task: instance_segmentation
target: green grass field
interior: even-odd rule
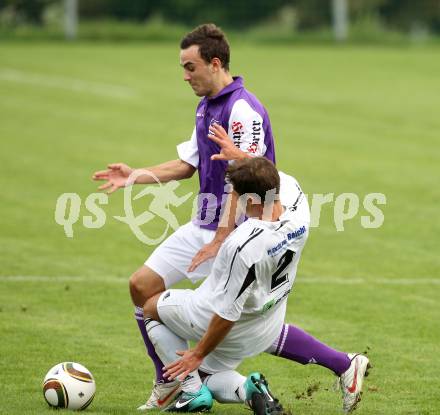
[[[176,157],[175,145],[191,135],[197,98],[182,80],[177,48],[171,45],[2,43],[0,47],[0,143],[1,147],[0,204],[0,381],[1,387],[0,414],[50,414],[41,392],[41,382],[47,370],[56,363],[69,360],[81,362],[94,373],[98,390],[89,414],[130,414],[145,399],[151,387],[152,371],[134,321],[127,286],[128,276],[141,265],[153,248],[138,241],[127,226],[112,217],[123,214],[123,192],[115,193],[103,207],[108,219],[101,229],[86,229],[82,224],[85,197],[97,190],[90,175],[110,162],[123,161],[133,166],[147,166]],[[296,176],[307,193],[356,193],[361,197],[374,192],[386,194],[385,221],[379,230],[361,227],[362,205],[356,217],[345,223],[345,232],[336,232],[332,204],[323,205],[319,227],[313,229],[300,266],[295,289],[290,297],[287,321],[298,325],[329,344],[346,351],[367,351],[374,368],[365,384],[360,414],[440,414],[439,372],[440,222],[438,218],[440,146],[440,57],[438,49],[279,47],[233,46],[232,71],[244,75],[248,88],[259,96],[270,113],[277,143],[278,167]],[[319,366],[301,366],[269,355],[246,360],[239,369],[245,374],[257,368],[269,378],[273,390],[294,414],[340,414],[340,396],[332,391],[334,376]],[[57,199],[64,192],[78,193],[83,202],[73,238],[68,238],[53,218]],[[247,414],[245,407],[215,404],[214,413]],[[189,202],[173,210],[182,225],[188,220],[192,206]],[[152,236],[161,234],[164,225],[159,218],[142,228]],[[179,195],[198,189],[195,177],[177,189]],[[147,201],[141,198],[135,209],[145,209]]]

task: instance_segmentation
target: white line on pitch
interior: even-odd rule
[[[326,277],[314,277],[300,276],[297,282],[299,283],[316,284],[348,285],[367,284],[390,285],[440,285],[440,278],[383,278],[383,277],[367,279],[362,278]]]
[[[29,84],[38,86],[63,89],[83,93],[90,93],[95,95],[122,99],[133,98],[136,94],[134,90],[128,87],[112,84],[94,82],[73,78],[50,75],[45,75],[12,69],[4,69],[0,69],[0,80],[25,84]]]
[[[390,278],[379,278],[373,279],[333,277],[320,277],[298,276],[296,283],[314,284],[327,285],[362,285],[366,284],[385,285],[396,285],[400,286],[411,285],[440,285],[440,279],[432,278],[400,278],[396,279]],[[67,282],[71,283],[80,282],[96,282],[117,283],[128,284],[128,277],[104,276],[52,276],[22,275],[13,276],[11,275],[0,276],[0,282],[39,282]]]
[[[84,282],[95,282],[118,283],[123,283],[128,284],[128,278],[109,277],[99,276],[52,276],[24,275],[18,275],[16,276],[0,276],[0,282],[4,281],[11,282],[63,282],[67,283]]]

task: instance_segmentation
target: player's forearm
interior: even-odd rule
[[[219,223],[213,242],[216,242],[220,244],[224,241],[235,228],[237,221],[242,214],[245,214],[245,210],[238,204],[238,196],[236,192],[231,192],[228,196]]]
[[[213,241],[221,243],[227,238],[230,233],[234,230],[237,218],[237,203],[238,199],[236,193],[232,192],[228,195],[224,208],[222,215],[220,219],[218,227]]]
[[[216,314],[214,314],[213,318],[212,318],[207,330],[202,338],[199,342],[194,349],[195,353],[204,358],[217,347],[219,343],[223,340],[232,328],[235,322],[224,319]]]
[[[153,184],[157,183],[157,178],[160,182],[165,183],[174,180],[179,180],[191,177],[195,173],[195,168],[189,164],[179,159],[170,161],[151,167],[136,169],[132,172],[136,175],[136,184]]]
[[[214,238],[211,243],[214,243],[220,246],[234,229],[234,226],[230,227],[221,227],[219,226],[216,231]]]

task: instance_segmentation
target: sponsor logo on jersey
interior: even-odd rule
[[[216,118],[212,118],[210,122],[210,124],[208,130],[209,134],[213,135],[214,134],[210,127],[214,125],[215,124],[221,125],[220,120],[219,122]]]
[[[274,256],[280,253],[290,242],[304,234],[306,232],[306,228],[307,227],[303,226],[302,227],[291,232],[287,234],[287,237],[275,246],[267,250],[267,254],[271,256]]]
[[[257,151],[259,142],[261,137],[261,132],[262,128],[261,126],[261,122],[259,121],[254,120],[252,123],[252,142],[248,149],[248,151],[254,153]]]
[[[257,152],[258,148],[258,144],[254,143],[252,143],[247,149],[248,152],[251,153],[255,154]]]
[[[264,304],[261,310],[261,312],[262,314],[266,312],[278,304],[285,298],[288,296],[291,291],[290,287],[288,290],[284,291],[282,295],[276,299],[273,299]]]
[[[302,227],[292,232],[287,235],[288,240],[291,240],[299,237],[305,233],[306,231],[306,230],[305,226],[302,226]]]
[[[279,242],[276,246],[272,248],[267,250],[268,255],[270,255],[272,256],[277,253],[284,247],[287,245],[287,239],[282,240],[284,241]]]
[[[233,121],[232,124],[231,128],[234,133],[239,131],[243,130],[243,124],[241,122],[237,121]]]
[[[241,140],[242,136],[244,133],[244,127],[242,123],[238,121],[233,121],[231,127],[232,132],[232,136],[234,144],[237,148],[240,148]]]
[[[264,313],[273,307],[275,303],[275,299],[273,299],[264,304],[263,308],[262,309],[261,313]]]

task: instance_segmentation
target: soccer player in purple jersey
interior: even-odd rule
[[[149,355],[155,365],[156,378],[151,396],[141,410],[157,408],[167,405],[179,391],[178,381],[168,382],[163,376],[163,365],[156,353],[146,331],[143,319],[143,307],[147,300],[185,278],[196,281],[206,277],[210,272],[213,260],[223,242],[233,229],[236,215],[226,213],[222,216],[222,210],[226,204],[233,211],[234,201],[230,198],[228,204],[225,189],[225,173],[228,161],[257,156],[264,156],[275,163],[274,144],[269,117],[265,109],[255,96],[245,89],[242,77],[233,77],[229,71],[229,45],[223,32],[213,24],[206,24],[198,27],[183,38],[181,42],[180,62],[184,71],[184,80],[188,82],[197,96],[203,97],[196,110],[195,127],[190,140],[176,146],[179,158],[145,169],[134,169],[123,163],[109,164],[107,170],[95,172],[93,180],[107,180],[100,188],[110,193],[127,185],[129,177],[133,172],[136,176],[135,184],[156,184],[156,177],[161,183],[189,178],[198,170],[200,186],[197,215],[192,221],[182,226],[159,245],[147,260],[130,278],[129,284],[131,297],[135,307],[135,317]],[[328,368],[343,379],[345,374],[347,386],[352,386],[351,379],[356,376],[357,358],[332,349],[293,325],[285,324],[270,353],[304,364],[315,363]],[[345,391],[344,404],[352,393]],[[224,225],[219,226],[220,217],[226,218]]]

